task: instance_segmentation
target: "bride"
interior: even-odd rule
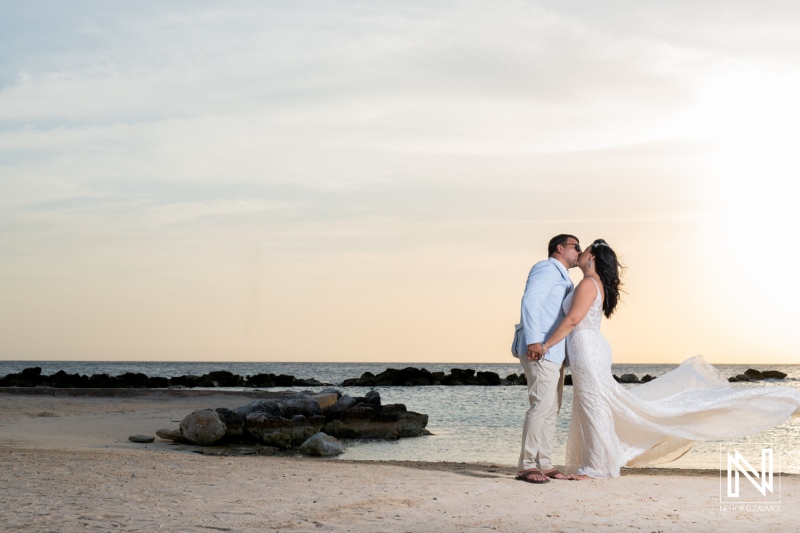
[[[578,265],[585,277],[562,303],[566,317],[543,346],[545,352],[568,335],[567,350],[573,383],[573,405],[566,454],[566,469],[573,479],[618,477],[622,466],[636,467],[668,462],[677,459],[689,451],[696,441],[728,440],[763,431],[800,415],[800,391],[788,387],[732,388],[721,373],[699,356],[684,361],[679,367],[648,383],[627,390],[616,382],[611,374],[612,354],[610,346],[599,330],[602,316],[611,317],[619,300],[620,266],[615,253],[604,240],[598,239],[579,256]]]

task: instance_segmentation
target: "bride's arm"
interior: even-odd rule
[[[576,287],[571,306],[567,314],[555,331],[543,344],[543,349],[545,353],[553,346],[563,340],[586,315],[594,302],[597,294],[597,287],[590,279],[584,278]]]

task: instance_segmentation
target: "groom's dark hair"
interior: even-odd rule
[[[573,235],[567,234],[561,234],[554,237],[549,241],[548,248],[548,256],[552,256],[556,252],[559,245],[565,245],[570,237],[572,238],[579,242],[580,242],[578,238]]]

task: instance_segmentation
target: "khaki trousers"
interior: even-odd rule
[[[555,430],[562,399],[564,376],[564,365],[542,359],[538,361],[529,361],[525,355],[519,358],[527,379],[530,408],[526,414],[522,436],[522,447],[519,459],[518,467],[520,471],[535,468],[545,471],[553,468],[551,461],[551,453]]]

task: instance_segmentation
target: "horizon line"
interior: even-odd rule
[[[37,362],[44,363],[175,363],[198,364],[298,364],[343,364],[386,365],[413,365],[436,364],[515,364],[515,361],[501,362],[491,362],[425,361],[404,362],[400,361],[385,362],[375,361],[204,361],[168,360],[96,360],[60,359],[55,360],[41,359],[37,360],[19,359],[0,359],[0,363],[33,363]],[[742,363],[722,362],[720,363],[708,363],[714,365],[762,365],[800,366],[800,363]],[[680,365],[680,362],[659,362],[659,363],[615,361],[611,364],[644,365]]]

